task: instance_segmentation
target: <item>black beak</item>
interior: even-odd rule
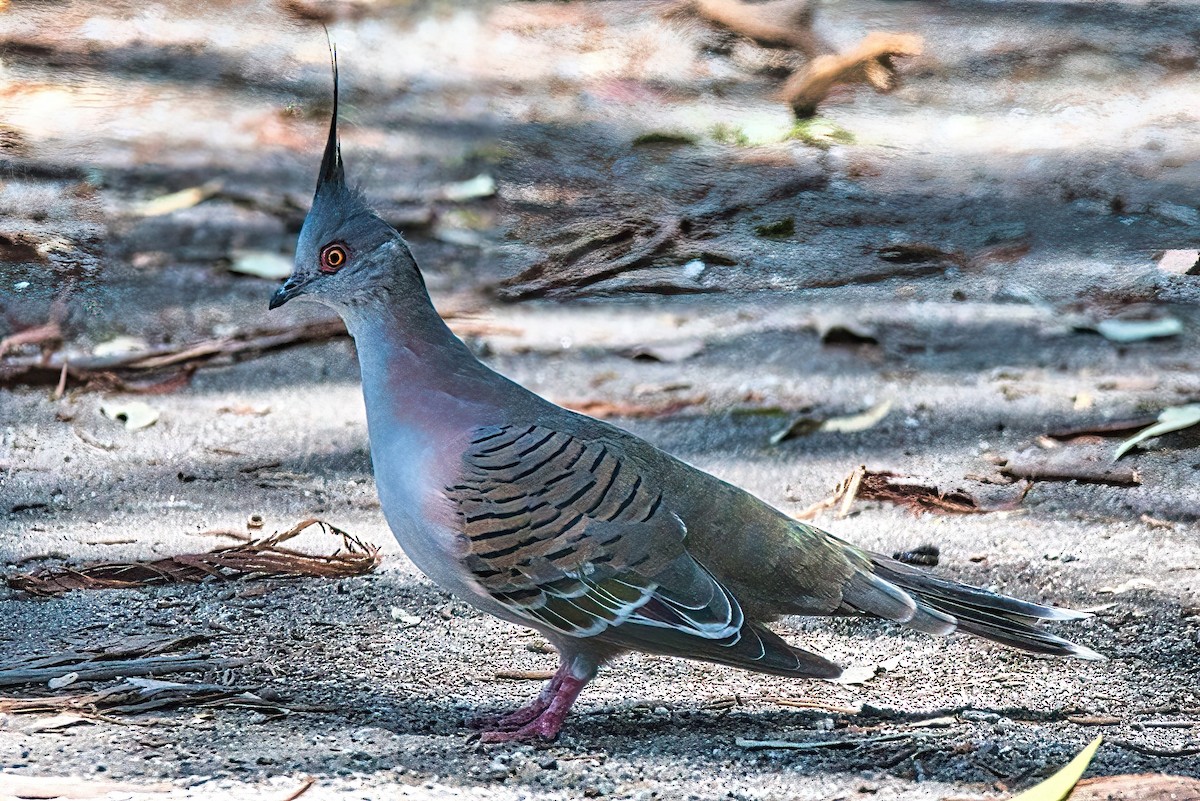
[[[304,284],[293,277],[287,280],[272,296],[269,302],[269,309],[273,310],[283,305],[298,295],[302,294]]]

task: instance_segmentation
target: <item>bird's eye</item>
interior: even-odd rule
[[[319,269],[325,273],[334,273],[341,269],[347,262],[349,255],[344,245],[337,243],[332,243],[325,246],[320,253],[320,264]]]

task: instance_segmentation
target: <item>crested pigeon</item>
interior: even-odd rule
[[[420,271],[405,240],[346,185],[337,131],[337,72],[335,59],[333,113],[312,207],[300,232],[293,273],[269,301],[272,309],[300,296],[326,304],[342,316],[357,346],[373,465],[383,512],[405,554],[435,583],[490,614],[540,632],[560,654],[558,671],[531,704],[498,720],[482,738],[488,742],[556,737],[576,697],[604,663],[627,651],[691,658],[785,677],[836,678],[842,671],[830,660],[786,642],[766,625],[786,615],[856,615],[877,617],[935,635],[963,631],[1030,652],[1100,659],[1100,654],[1040,629],[1039,622],[1075,620],[1086,614],[1020,600],[955,582],[864,550],[786,515],[748,493],[674,458],[625,430],[556,406],[488,368],[449,330],[431,303]]]

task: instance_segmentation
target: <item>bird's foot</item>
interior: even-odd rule
[[[539,739],[552,740],[557,737],[574,702],[590,678],[577,678],[563,670],[551,685],[553,689],[540,695],[534,703],[500,719],[508,724],[507,728],[499,727],[482,732],[480,740],[484,743],[520,742]]]
[[[517,729],[534,720],[546,710],[550,703],[550,697],[539,696],[533,702],[510,713],[502,715],[483,715],[472,718],[467,721],[468,728],[481,729],[492,731],[509,731]]]
[[[481,735],[480,742],[487,743],[523,742],[538,739],[549,741],[556,739],[563,726],[569,709],[564,710],[560,713],[547,709],[524,724],[484,731]],[[527,707],[521,711],[523,712],[531,707]],[[511,715],[501,720],[509,719]]]

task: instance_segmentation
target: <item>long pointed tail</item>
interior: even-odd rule
[[[1088,618],[1089,614],[1029,602],[945,579],[878,554],[866,553],[871,566],[852,577],[843,594],[844,602],[853,610],[900,622],[918,630],[940,635],[963,631],[1016,648],[1037,653],[1101,660],[1106,657],[1089,648],[1076,644],[1043,630],[1038,624],[1044,621],[1066,621]]]

